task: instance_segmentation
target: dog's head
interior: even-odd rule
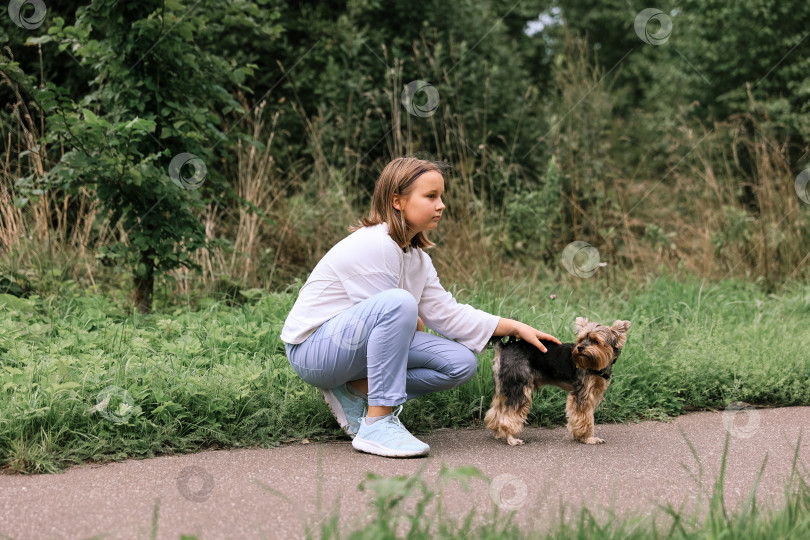
[[[573,354],[573,359],[577,366],[584,369],[603,370],[613,365],[620,353],[626,341],[627,332],[631,325],[630,321],[616,320],[610,327],[589,321],[583,317],[577,317],[575,324],[575,329],[577,337]]]

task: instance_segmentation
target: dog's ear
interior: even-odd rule
[[[620,349],[623,347],[626,341],[626,335],[631,325],[631,322],[626,320],[616,320],[613,324],[611,328],[618,334],[618,339],[616,347]]]
[[[575,332],[578,336],[579,335],[587,323],[589,322],[587,318],[583,317],[577,317],[575,321]]]

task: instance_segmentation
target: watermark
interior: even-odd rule
[[[753,436],[758,429],[760,424],[760,413],[755,408],[748,404],[743,402],[731,402],[725,409],[722,416],[724,427],[733,437],[742,438],[749,438]]]
[[[204,469],[197,466],[190,466],[183,469],[177,478],[176,485],[179,493],[185,498],[193,502],[204,502],[209,499],[214,487],[214,477]]]
[[[600,266],[605,266],[607,263],[600,262],[598,249],[587,243],[582,241],[574,241],[566,246],[562,253],[562,264],[568,272],[577,277],[584,278],[589,278],[594,275]]]
[[[652,45],[661,45],[667,42],[671,34],[673,25],[671,18],[662,11],[655,8],[646,8],[637,14],[634,21],[634,28],[636,33],[641,40]],[[657,23],[659,27],[657,32],[650,32],[651,21],[653,24]]]
[[[528,489],[526,483],[521,479],[514,475],[506,473],[497,476],[491,481],[489,492],[490,498],[494,504],[503,510],[508,511],[513,511],[517,510],[523,506],[527,500],[528,496]]]
[[[370,329],[365,319],[353,319],[344,327],[330,337],[333,343],[343,350],[354,351],[362,347],[367,342]]]
[[[91,413],[96,412],[100,413],[103,418],[115,423],[126,423],[135,410],[134,399],[130,393],[125,389],[118,386],[112,385],[103,389],[97,394],[96,401],[96,405],[90,409]]]
[[[409,114],[423,118],[431,117],[437,110],[440,99],[438,90],[428,82],[420,80],[409,82],[405,87],[401,95],[401,100],[403,105]],[[426,97],[426,102],[417,104],[415,98],[418,93],[424,93]]]
[[[207,174],[207,168],[203,160],[193,154],[187,153],[180,153],[173,158],[169,165],[169,175],[174,183],[183,189],[190,190],[198,189],[203,183]],[[182,175],[182,169],[187,165],[193,167],[194,171],[192,175],[187,177]]]
[[[8,14],[12,21],[19,27],[30,30],[38,28],[44,23],[46,12],[46,7],[43,0],[11,0],[8,5]],[[27,18],[22,15],[27,6],[32,6],[34,10]]]
[[[810,183],[810,168],[804,170],[796,177],[794,185],[795,190],[800,200],[806,204],[810,204],[810,191],[808,191],[808,183]]]

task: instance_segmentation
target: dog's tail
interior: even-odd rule
[[[504,342],[504,336],[494,336],[489,340],[488,345],[494,345],[496,354],[500,353],[501,348],[504,344],[508,344],[514,341],[518,341],[518,338],[506,336],[506,342]]]

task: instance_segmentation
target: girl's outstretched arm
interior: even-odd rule
[[[560,344],[560,342],[556,337],[540,331],[527,324],[514,320],[505,318],[501,318],[493,334],[494,337],[501,336],[509,336],[518,337],[530,343],[535,346],[544,353],[548,351],[540,341],[540,339],[548,340]]]

